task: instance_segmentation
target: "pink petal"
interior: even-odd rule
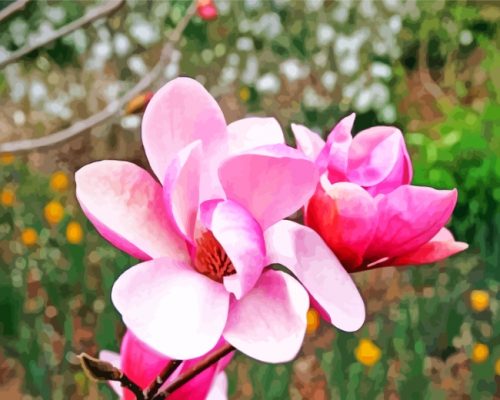
[[[295,357],[301,347],[306,327],[306,315],[309,305],[309,301],[307,293],[293,277],[280,271],[269,270],[264,272],[253,290],[240,300],[232,301],[226,327],[224,331],[224,338],[239,350],[251,357],[264,362],[277,363],[289,361]]]
[[[365,309],[363,301],[354,283],[349,275],[332,252],[326,245],[318,234],[309,228],[290,221],[284,220],[274,225],[265,232],[268,262],[281,264],[290,269],[304,286],[319,305],[327,318],[337,327],[345,331],[356,331],[361,327],[365,319]]]
[[[325,146],[325,142],[318,133],[312,131],[306,127],[302,125],[296,124],[291,124],[292,131],[296,140],[297,148],[303,152],[307,157],[314,162],[324,147]]]
[[[369,187],[376,186],[372,192],[373,194],[390,192],[399,186],[410,183],[412,172],[411,162],[405,145],[403,136],[400,130],[394,127],[382,126],[378,126],[362,131],[356,135],[349,150],[348,175],[349,181],[359,184],[360,186]]]
[[[219,170],[219,177],[228,199],[236,201],[249,211],[257,220],[263,229],[290,215],[302,207],[314,191],[317,181],[317,170],[314,164],[306,158],[302,152],[287,146],[279,145],[265,146],[232,157],[224,161]]]
[[[216,185],[216,168],[219,162],[227,154],[227,136],[226,123],[222,111],[211,95],[195,80],[188,78],[178,78],[171,81],[161,88],[153,97],[148,105],[144,114],[142,128],[142,139],[146,154],[153,170],[162,183],[167,169],[177,152],[192,142],[200,139],[202,142],[205,165],[204,171],[206,176],[202,181],[207,185],[211,184]],[[207,186],[202,189],[202,197],[206,198],[205,194],[209,189],[217,191],[215,186],[211,188]]]
[[[224,286],[195,271],[189,265],[164,258],[160,258],[139,264],[125,271],[114,284],[112,292],[112,301],[122,316],[124,322],[138,338],[160,353],[176,359],[185,359],[194,358],[204,354],[214,347],[219,340],[226,321],[229,304],[229,295]]]
[[[355,114],[353,113],[348,116],[339,121],[339,122],[332,130],[327,139],[327,144],[320,154],[318,158],[317,162],[322,172],[328,168],[330,181],[335,182],[345,180],[348,162],[348,154],[352,139],[352,130],[355,118]]]
[[[132,332],[127,331],[122,341],[121,348],[121,356],[122,360],[121,365],[122,371],[133,381],[138,384],[141,388],[145,388],[154,380],[171,359],[157,352],[138,339]],[[135,395],[126,388],[124,400],[135,400]]]
[[[458,242],[454,240],[453,236],[449,230],[443,227],[431,240],[415,250],[411,252],[395,258],[390,261],[389,265],[395,266],[408,265],[418,265],[431,263],[442,260],[468,248],[468,244],[463,242]]]
[[[121,369],[121,360],[119,354],[111,351],[105,350],[99,351],[99,358],[100,360],[108,362],[115,367]],[[118,381],[108,381],[108,383],[116,394],[122,399],[124,395],[124,391],[121,385]]]
[[[259,146],[277,144],[284,144],[285,142],[282,130],[278,122],[275,118],[270,118],[250,117],[235,121],[228,125],[229,143],[229,154],[233,154],[243,152]]]
[[[181,234],[187,239],[192,242],[194,235],[194,230],[199,202],[200,175],[201,167],[201,142],[198,140],[189,145],[178,153],[167,170],[163,187],[166,207],[169,216],[172,222],[178,229]]]
[[[424,244],[437,234],[449,219],[456,203],[457,197],[457,190],[437,190],[432,188],[404,185],[386,195],[379,195],[376,199],[378,203],[378,224],[376,232],[366,252],[366,258],[370,261],[375,261],[382,258],[400,256],[416,249]]]
[[[208,230],[210,230],[223,248],[234,266],[236,274],[224,277],[224,286],[239,299],[252,289],[259,278],[264,267],[265,257],[265,247],[262,229],[256,220],[240,205],[230,200],[216,202],[216,201],[203,202],[200,208],[201,218]]]
[[[76,194],[79,202],[84,212],[104,238],[120,249],[139,259],[146,259],[167,256],[181,260],[187,258],[184,242],[175,231],[168,222],[167,213],[163,201],[162,187],[144,170],[134,164],[128,162],[107,160],[89,164],[80,169],[76,174]]]
[[[228,398],[227,394],[228,390],[228,386],[227,375],[223,372],[219,372],[215,378],[211,388],[206,399],[207,400],[227,400]]]
[[[377,220],[377,210],[376,205],[371,195],[358,185],[347,182],[341,182],[331,185],[325,173],[321,179],[321,184],[307,205],[305,224],[317,232],[328,245],[348,271],[352,272],[362,264],[364,254],[375,232]]]

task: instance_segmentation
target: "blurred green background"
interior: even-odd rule
[[[500,4],[496,1],[293,1],[216,1],[220,15],[213,22],[192,18],[172,58],[152,87],[153,91],[177,75],[193,76],[205,85],[219,101],[229,121],[249,115],[270,115],[279,119],[291,142],[290,122],[304,123],[325,135],[339,118],[351,111],[357,111],[356,131],[375,124],[394,124],[402,129],[411,152],[415,173],[414,184],[459,189],[459,201],[450,226],[457,239],[471,244],[468,252],[431,266],[383,269],[354,275],[367,304],[368,321],[357,334],[344,334],[325,324],[312,324],[298,359],[284,365],[264,365],[238,355],[228,368],[231,399],[500,399],[499,239],[500,213]],[[75,356],[84,350],[92,355],[103,349],[117,350],[124,328],[109,299],[114,278],[136,262],[100,239],[75,202],[73,174],[80,166],[97,159],[128,159],[148,168],[140,142],[140,115],[121,115],[60,146],[23,155],[1,155],[0,164],[0,399],[111,399],[115,395],[104,385],[96,386],[83,375]],[[121,95],[152,68],[170,31],[185,13],[188,2],[129,0],[116,12],[31,53],[0,70],[0,143],[47,135],[99,111]],[[0,22],[0,61],[13,51],[85,14],[99,2],[29,1],[24,8]],[[0,9],[11,4],[2,0]]]

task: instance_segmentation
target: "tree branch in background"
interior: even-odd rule
[[[92,128],[110,119],[120,112],[129,101],[153,84],[156,79],[160,76],[165,66],[170,59],[175,46],[180,39],[183,32],[195,12],[194,4],[191,4],[186,14],[179,22],[172,32],[162,50],[161,55],[159,60],[152,70],[148,73],[128,92],[122,97],[108,104],[102,111],[91,116],[86,119],[79,121],[67,128],[40,138],[21,140],[0,144],[0,153],[19,153],[49,148],[67,141],[80,135]]]
[[[181,360],[170,360],[165,367],[156,378],[143,392],[145,399],[152,399],[153,397],[167,380],[175,371],[179,367],[182,362]]]
[[[0,68],[2,68],[9,64],[17,61],[24,56],[35,50],[48,44],[80,28],[87,26],[96,20],[113,13],[121,7],[125,2],[125,0],[109,0],[99,7],[91,9],[82,17],[39,39],[34,41],[19,49],[13,52],[3,60],[0,60]]]
[[[420,46],[418,52],[418,73],[419,79],[422,84],[423,88],[432,96],[437,100],[441,100],[447,97],[446,93],[444,93],[440,86],[435,82],[430,73],[428,66],[428,41],[421,41]]]
[[[14,13],[18,11],[19,11],[25,7],[29,0],[18,0],[14,2],[5,7],[4,9],[0,10],[0,22],[12,15]]]
[[[156,395],[152,400],[162,400],[166,399],[169,395],[189,381],[202,372],[211,366],[230,353],[236,349],[231,344],[226,344],[215,351],[211,353],[205,358],[197,364],[191,368],[180,375],[172,382],[161,392]]]
[[[143,400],[145,399],[141,388],[120,370],[109,363],[93,357],[85,353],[81,353],[78,357],[80,360],[81,365],[88,377],[99,382],[112,381],[116,381],[120,382],[121,386],[127,388],[135,394],[137,400]]]

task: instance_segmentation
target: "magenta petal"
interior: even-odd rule
[[[123,372],[133,381],[138,384],[141,388],[145,388],[154,380],[171,359],[157,352],[138,339],[132,332],[127,331],[122,341],[120,353],[121,353],[121,367]],[[134,400],[136,397],[130,390],[124,389],[125,395],[124,400]]]
[[[280,271],[269,270],[264,272],[253,290],[240,300],[236,300],[231,303],[227,324],[224,333],[224,338],[239,350],[251,357],[264,362],[277,363],[289,361],[295,357],[301,346],[304,337],[306,326],[306,315],[309,305],[309,299],[307,293],[293,277]]]
[[[239,299],[252,289],[260,276],[265,264],[265,247],[262,229],[256,220],[241,205],[229,200],[224,201],[210,201],[202,203],[200,208],[201,218],[208,230],[209,229],[225,251],[236,270],[236,274],[224,277],[224,286]]]
[[[320,154],[317,161],[322,173],[327,168],[329,172],[329,177],[331,182],[336,182],[345,180],[348,163],[348,154],[352,141],[352,130],[355,118],[355,114],[353,113],[348,116],[339,121],[339,122],[332,130],[327,139],[327,144]]]
[[[228,398],[227,394],[228,390],[228,382],[226,374],[222,371],[223,372],[219,372],[215,378],[211,388],[207,396],[206,400],[227,400]]]
[[[194,234],[194,230],[199,202],[200,175],[201,167],[201,143],[199,140],[192,143],[178,153],[167,170],[163,187],[166,208],[171,221],[185,238],[192,242]]]
[[[282,130],[278,122],[275,118],[270,118],[250,117],[235,121],[228,125],[229,143],[229,154],[234,154],[249,150],[256,147],[275,144],[284,144],[285,142]]]
[[[290,221],[284,220],[274,225],[265,232],[268,262],[281,264],[290,269],[304,286],[327,315],[332,324],[344,331],[356,331],[361,327],[365,319],[365,308],[363,300],[350,276],[342,266],[336,257],[316,232],[309,228]]]
[[[325,146],[325,142],[318,133],[312,131],[306,127],[298,124],[291,124],[292,131],[296,140],[297,148],[303,152],[309,159],[315,161],[318,156],[324,147]]]
[[[79,202],[84,212],[104,238],[120,249],[139,259],[146,259],[166,256],[182,260],[187,258],[184,242],[168,222],[167,213],[163,201],[162,187],[144,170],[134,164],[128,162],[107,160],[89,164],[80,169],[76,174],[76,194]]]
[[[375,201],[369,193],[358,185],[348,182],[339,182],[332,185],[328,181],[326,174],[321,177],[321,184],[307,205],[305,223],[319,234],[349,272],[355,271],[357,267],[361,266],[365,252],[369,245],[375,232],[377,224],[377,209]]]
[[[455,241],[454,237],[448,229],[442,228],[431,240],[415,250],[391,260],[389,264],[393,266],[427,264],[442,260],[468,248],[468,244],[467,243]]]
[[[412,172],[411,162],[405,145],[403,136],[400,130],[394,127],[384,126],[378,126],[362,131],[356,135],[349,150],[348,173],[349,181],[356,183],[364,187],[371,187],[376,185],[372,194],[383,193],[387,193],[402,185],[410,183]]]
[[[317,168],[302,152],[284,145],[273,145],[260,147],[225,160],[219,169],[220,180],[228,199],[236,201],[249,211],[257,220],[263,229],[290,215],[302,207],[313,193],[318,179]]]
[[[115,367],[121,369],[121,359],[119,354],[111,351],[105,350],[99,351],[99,359],[100,359],[109,363]],[[122,399],[124,398],[124,391],[121,385],[118,381],[108,381],[108,383],[116,394]]]
[[[382,258],[400,256],[416,249],[432,239],[447,222],[456,204],[457,190],[437,190],[432,188],[404,185],[386,195],[377,196],[378,208],[378,226],[375,234],[366,253],[366,258],[370,261],[374,262]]]
[[[112,301],[122,316],[124,322],[138,338],[160,353],[176,359],[187,359],[201,356],[213,348],[220,338],[226,321],[229,304],[229,294],[222,285],[197,272],[189,265],[164,258],[160,258],[139,264],[125,271],[114,284],[112,292]]]
[[[162,183],[167,169],[178,151],[194,141],[201,139],[206,166],[205,170],[208,182],[216,181],[216,168],[219,162],[227,154],[227,136],[226,123],[222,112],[217,103],[201,84],[191,78],[178,78],[171,81],[161,88],[153,97],[148,105],[144,115],[142,127],[142,139],[146,154],[153,170]]]

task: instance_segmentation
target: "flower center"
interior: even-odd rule
[[[201,237],[196,240],[197,244],[195,255],[194,264],[195,269],[206,276],[215,281],[222,283],[224,276],[228,276],[237,273],[231,261],[222,247],[211,232],[207,231],[202,234]]]

